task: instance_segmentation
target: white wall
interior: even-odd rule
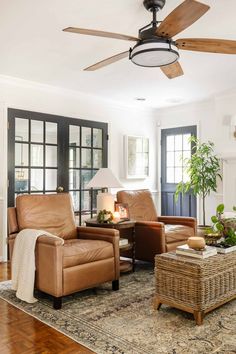
[[[117,106],[116,104],[110,101],[102,101],[92,96],[86,96],[73,91],[62,90],[48,86],[33,83],[18,79],[13,79],[5,77],[0,77],[0,159],[1,163],[0,184],[0,198],[3,204],[2,221],[2,226],[0,223],[0,257],[3,255],[6,259],[5,248],[6,225],[7,185],[7,107],[53,114],[83,119],[98,121],[107,122],[110,137],[109,144],[109,149],[108,164],[118,178],[119,177],[125,188],[149,188],[152,190],[156,189],[156,126],[153,111],[144,109],[141,106],[137,108]],[[147,136],[150,140],[150,177],[145,180],[128,180],[124,179],[124,167],[123,136],[129,134]]]
[[[232,91],[213,97],[205,101],[158,110],[156,120],[159,127],[159,138],[160,136],[160,130],[165,128],[186,126],[189,125],[198,125],[198,136],[203,141],[212,141],[215,145],[215,151],[220,157],[231,156],[236,156],[236,140],[233,136],[230,124],[231,117],[236,114],[236,90],[232,90]],[[224,196],[223,193],[223,185],[219,180],[217,193],[212,193],[210,197],[207,200],[207,215],[208,223],[210,220],[210,216],[214,214],[216,205],[222,201],[226,202],[226,206],[229,210],[232,206],[227,205],[227,196],[230,192],[230,184],[235,183],[236,177],[233,173],[230,177],[228,172],[227,177],[227,184],[224,185]],[[201,205],[199,203],[198,212],[199,216],[201,216]],[[201,217],[200,218],[199,222],[202,222]],[[235,197],[235,205],[236,203],[236,195]],[[226,174],[227,169],[225,169]]]
[[[236,156],[228,158],[227,157],[226,155],[223,161],[223,174],[224,178],[223,181],[223,201],[226,207],[227,212],[228,211],[232,211],[232,206],[236,206]]]

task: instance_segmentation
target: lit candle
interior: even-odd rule
[[[120,220],[120,213],[118,212],[114,212],[113,215],[113,222],[119,222]]]

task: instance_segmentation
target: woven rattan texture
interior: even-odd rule
[[[155,256],[156,295],[163,301],[190,308],[194,311],[204,311],[221,303],[229,301],[234,296],[236,296],[236,251],[225,255],[217,255],[201,260],[183,256],[178,256],[174,253],[167,253]]]

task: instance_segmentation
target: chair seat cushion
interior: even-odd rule
[[[63,268],[66,268],[88,263],[105,259],[114,257],[113,245],[109,242],[98,240],[74,239],[70,240],[65,240],[63,248]]]
[[[166,244],[176,242],[183,241],[187,240],[189,237],[194,236],[194,230],[192,227],[180,225],[174,225],[166,224],[165,226]]]

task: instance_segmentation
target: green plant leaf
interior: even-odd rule
[[[224,204],[220,204],[218,205],[216,211],[217,209],[217,213],[222,214],[224,211]]]
[[[233,246],[236,245],[236,237],[235,230],[231,228],[227,231],[227,234],[225,238],[225,243],[229,245],[229,246]]]
[[[224,230],[224,226],[219,222],[218,221],[215,225],[216,229],[221,232]]]
[[[233,211],[236,211],[236,206],[233,206]]]
[[[212,215],[211,220],[214,224],[218,222],[218,220],[217,216],[213,216]]]

